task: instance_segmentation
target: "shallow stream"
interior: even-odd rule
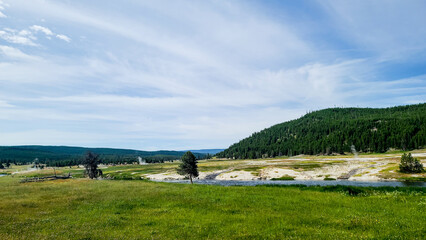
[[[349,186],[372,187],[426,187],[426,182],[411,182],[389,181],[372,181],[368,182],[364,181],[359,181],[337,180],[333,181],[303,180],[278,181],[264,180],[242,181],[237,180],[194,180],[195,185],[196,184],[219,185],[224,186],[246,186],[269,185],[295,185],[318,186],[329,186],[342,185]],[[186,183],[189,183],[189,180],[165,180],[160,182]]]

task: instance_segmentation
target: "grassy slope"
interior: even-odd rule
[[[229,187],[159,183],[140,181],[93,181],[82,179],[19,184],[17,178],[0,177],[0,239],[177,239],[280,239],[293,237],[303,239],[359,239],[364,238],[403,239],[419,239],[426,235],[426,199],[424,191],[407,193],[397,192],[384,192],[367,196],[350,196],[337,192],[321,192],[314,188],[282,187]]]

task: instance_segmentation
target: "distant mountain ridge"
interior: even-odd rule
[[[226,149],[200,149],[198,150],[188,150],[194,153],[209,154],[213,155],[223,151]]]
[[[255,133],[239,142],[232,145],[227,149],[217,154],[218,157],[243,159],[282,156],[280,155],[291,156],[305,153],[310,155],[351,152],[351,150],[366,152],[385,152],[391,148],[407,150],[422,148],[426,146],[426,103],[410,105],[387,108],[330,108],[309,113],[298,119],[278,124],[271,127]]]
[[[36,158],[41,163],[60,163],[60,165],[67,165],[73,163],[78,163],[88,150],[100,155],[103,162],[106,163],[122,163],[126,162],[128,163],[137,162],[139,157],[148,162],[159,162],[175,160],[180,158],[185,153],[182,151],[168,151],[164,150],[156,151],[146,151],[127,149],[103,148],[69,147],[71,146],[50,146],[28,145],[22,146],[0,146],[0,161],[11,161],[23,163],[33,162]],[[203,158],[206,155],[202,153],[197,153],[197,157]]]

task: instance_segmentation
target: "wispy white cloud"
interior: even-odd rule
[[[13,60],[21,60],[34,61],[41,60],[41,58],[36,56],[29,55],[24,53],[20,50],[16,48],[8,46],[0,45],[0,55],[5,56],[3,57],[9,58]]]
[[[28,28],[30,29],[37,33],[38,32],[42,32],[46,35],[48,36],[53,35],[53,32],[48,28],[42,26],[36,25],[34,25]]]
[[[9,108],[14,107],[14,106],[10,104],[5,101],[0,100],[0,108]]]
[[[0,38],[8,42],[18,44],[32,46],[37,46],[37,44],[33,42],[33,40],[29,37],[24,35],[20,35],[20,34],[13,31],[4,31],[0,30]]]
[[[37,25],[34,25],[28,28],[34,32],[34,33],[41,32],[45,34],[48,39],[52,39],[49,37],[55,35],[56,38],[60,39],[69,43],[71,40],[72,39],[63,34],[56,34],[52,32],[49,28]]]
[[[19,31],[19,34],[17,35],[24,36],[28,36],[30,39],[35,40],[37,39],[33,34],[31,31],[27,30],[24,29],[24,30]]]
[[[4,11],[5,9],[5,7],[9,6],[1,0],[0,1],[0,18],[4,18],[8,17],[1,11]]]
[[[67,42],[70,42],[72,40],[67,36],[62,34],[58,34],[55,36],[59,39],[63,40]]]
[[[37,37],[35,35],[40,32],[44,34],[46,38],[51,39],[51,36],[55,36],[57,38],[70,43],[71,39],[67,36],[62,34],[56,34],[52,32],[49,28],[37,25],[33,25],[26,29],[19,30],[11,28],[5,28],[2,30],[0,30],[0,37],[6,41],[11,43],[24,45],[31,46],[40,46],[34,41],[37,41]]]
[[[349,42],[355,43],[358,48],[382,54],[391,59],[399,59],[405,55],[409,55],[425,49],[426,43],[424,40],[426,36],[426,29],[418,25],[426,20],[426,16],[424,13],[426,10],[426,2],[419,0],[413,0],[408,3],[401,1],[335,1],[327,0],[325,1],[318,1],[324,8],[337,31],[339,31],[341,37],[345,38]]]
[[[80,7],[52,1],[35,1],[40,4],[35,5],[39,13],[71,23],[96,29],[105,32],[114,37],[119,37],[144,44],[144,48],[154,48],[163,52],[161,54],[172,54],[185,60],[208,66],[224,68],[237,61],[245,60],[250,63],[262,61],[268,58],[273,58],[282,62],[294,62],[305,54],[309,54],[311,50],[307,42],[302,39],[286,25],[275,22],[249,8],[247,12],[237,9],[244,5],[234,6],[230,4],[218,4],[209,1],[203,4],[199,3],[189,8],[185,5],[167,2],[181,11],[171,11],[161,6],[166,3],[149,4],[145,1],[145,5],[141,10],[147,13],[138,15],[130,18],[124,13],[113,19],[107,14],[95,8]],[[173,24],[164,24],[160,21],[150,21],[150,9],[159,12],[167,21],[174,22]],[[15,4],[28,11],[34,11],[24,2],[18,0]],[[197,34],[189,34],[179,29],[185,28]],[[180,28],[175,28],[174,24],[181,24]],[[184,16],[180,13],[187,12]]]

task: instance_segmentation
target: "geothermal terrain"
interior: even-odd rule
[[[230,160],[222,159],[199,161],[200,174],[199,179],[234,180],[270,180],[282,178],[298,180],[325,180],[342,179],[358,181],[404,180],[404,178],[421,179],[426,177],[426,173],[418,174],[402,174],[397,171],[401,153],[393,153],[391,154],[353,155],[331,156],[298,156],[285,158],[246,160]],[[141,174],[141,177],[148,178],[154,180],[175,180],[185,178],[176,173],[174,168],[166,169],[162,172],[153,174]],[[411,154],[421,160],[424,165],[426,162],[426,151],[416,151]],[[140,174],[136,171],[131,174],[138,175]]]
[[[402,152],[393,152],[381,154],[352,154],[332,156],[314,156],[302,155],[291,157],[286,157],[262,159],[237,160],[231,159],[214,159],[198,161],[199,179],[220,180],[294,180],[335,180],[342,179],[352,181],[385,181],[406,180],[425,181],[426,173],[413,174],[399,173],[398,168]],[[169,180],[181,180],[185,177],[178,174],[176,170],[180,161],[173,162],[145,164],[100,165],[106,179],[146,179],[158,181]],[[56,172],[57,175],[69,175],[78,178],[83,176],[83,166],[64,167],[56,168],[47,167],[43,169],[37,169],[29,165],[17,166],[13,165],[8,169],[0,170],[0,174],[9,174],[16,177],[50,176]],[[411,151],[412,155],[426,165],[426,149]]]

